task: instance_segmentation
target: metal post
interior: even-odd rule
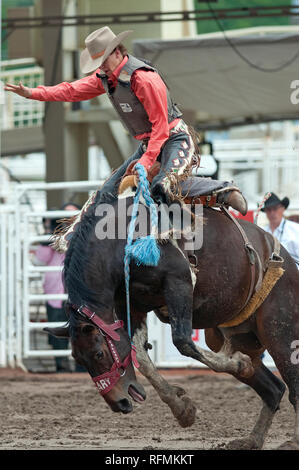
[[[0,219],[1,223],[0,232],[0,251],[1,249],[0,258],[0,270],[1,282],[0,284],[1,288],[0,311],[0,363],[1,367],[6,367],[7,363],[6,356],[6,320],[7,316],[6,305],[6,250],[6,213],[0,213]]]
[[[23,298],[22,294],[23,290],[22,275],[22,247],[23,247],[21,239],[21,226],[20,207],[18,198],[16,198],[15,210],[14,217],[14,228],[15,232],[14,235],[15,257],[15,304],[16,326],[16,366],[20,367],[25,371],[27,370],[23,362],[23,321],[22,316]]]
[[[29,226],[29,220],[27,214],[24,214],[24,232],[25,238],[23,244],[23,329],[24,335],[23,340],[24,348],[23,352],[26,359],[28,356],[28,352],[30,348],[30,332],[28,326],[30,319],[30,315],[29,292],[29,268],[28,270],[29,262],[29,242],[27,237],[26,239],[26,234],[28,234]]]
[[[15,309],[14,282],[15,276],[14,267],[14,263],[13,242],[12,244],[13,236],[13,226],[12,221],[13,217],[11,213],[8,213],[7,216],[8,224],[7,228],[8,236],[7,250],[8,260],[7,266],[8,286],[7,319],[8,326],[7,330],[8,334],[7,339],[7,351],[8,365],[13,368],[15,365]]]

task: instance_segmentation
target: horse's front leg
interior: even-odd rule
[[[173,342],[181,354],[195,359],[205,364],[213,370],[219,372],[235,373],[243,377],[250,377],[254,371],[250,358],[246,355],[239,352],[233,352],[230,346],[229,342],[225,342],[224,347],[217,353],[197,347],[192,340],[192,324],[193,302],[193,288],[191,279],[190,270],[181,270],[179,274],[169,274],[165,282],[164,293],[171,326]]]
[[[177,386],[171,385],[161,376],[149,357],[147,352],[148,348],[148,338],[146,320],[146,316],[134,326],[134,330],[133,341],[137,351],[137,359],[140,365],[139,370],[142,375],[145,376],[157,392],[162,401],[168,405],[181,426],[186,427],[191,426],[195,420],[196,408],[193,404],[190,398],[185,395],[185,390]]]

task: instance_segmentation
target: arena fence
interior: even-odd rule
[[[297,198],[297,183],[299,176],[299,161],[298,157],[299,145],[294,136],[293,140],[275,140],[271,138],[245,139],[217,139],[213,142],[214,150],[214,155],[220,165],[220,179],[230,179],[232,174],[234,180],[251,200],[256,200],[256,195],[265,193],[271,188],[276,188],[275,193],[280,194],[284,193],[295,196],[291,199]]]
[[[30,320],[30,313],[32,306],[38,303],[43,303],[51,299],[66,299],[66,294],[46,295],[42,291],[32,292],[32,286],[36,278],[41,279],[43,274],[48,271],[61,270],[62,266],[34,266],[31,261],[31,254],[34,244],[48,240],[49,236],[37,234],[36,226],[42,227],[42,217],[58,219],[76,213],[65,211],[34,211],[27,205],[21,203],[30,191],[46,191],[68,189],[79,192],[92,190],[100,186],[100,181],[85,182],[41,183],[23,184],[15,188],[15,200],[13,205],[0,205],[0,291],[1,295],[0,304],[0,367],[25,367],[22,360],[32,357],[63,356],[71,354],[70,350],[35,349],[31,347],[30,335],[33,330],[40,330],[47,326],[60,326],[64,323],[34,322]]]
[[[41,279],[45,272],[61,270],[62,266],[37,266],[32,264],[31,257],[35,244],[48,240],[49,235],[42,235],[42,226],[41,222],[43,217],[59,219],[69,215],[74,215],[74,212],[58,211],[35,211],[27,205],[21,204],[24,197],[30,191],[72,190],[76,192],[94,190],[102,183],[98,181],[85,182],[37,183],[19,185],[15,192],[15,204],[8,206],[0,204],[0,350],[0,367],[25,367],[23,361],[28,358],[39,357],[50,357],[71,355],[71,350],[57,350],[32,347],[31,335],[33,331],[40,331],[47,326],[60,326],[64,324],[44,321],[32,321],[31,316],[32,308],[38,304],[42,304],[51,299],[67,299],[66,294],[56,294],[48,295],[43,292]],[[149,351],[151,358],[158,367],[203,367],[203,363],[181,356],[172,344],[170,327],[160,322],[154,314],[150,313],[148,317],[149,341],[153,345],[153,349]],[[206,348],[203,331],[195,330],[193,334],[193,341],[202,347]],[[269,366],[275,366],[271,358],[266,352],[264,363]],[[40,230],[35,230],[38,225]]]

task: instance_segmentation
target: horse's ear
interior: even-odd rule
[[[47,327],[42,330],[45,331],[50,334],[56,337],[63,338],[69,338],[69,327],[67,326],[64,327],[50,328]]]

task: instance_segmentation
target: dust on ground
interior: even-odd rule
[[[253,427],[261,408],[261,400],[251,388],[240,388],[240,382],[228,375],[203,372],[185,371],[161,372],[170,383],[179,385],[184,388],[197,407],[197,414],[195,422],[191,428],[181,428],[166,405],[162,402],[153,388],[142,376],[138,378],[145,388],[147,398],[143,405],[134,403],[134,411],[127,415],[112,412],[97,391],[88,374],[83,373],[57,374],[35,374],[22,372],[21,370],[0,370],[0,416],[0,449],[36,449],[40,450],[63,449],[115,450],[150,449],[221,449],[231,440],[247,436]],[[273,449],[292,438],[295,414],[288,400],[286,392],[266,440],[265,449]]]

